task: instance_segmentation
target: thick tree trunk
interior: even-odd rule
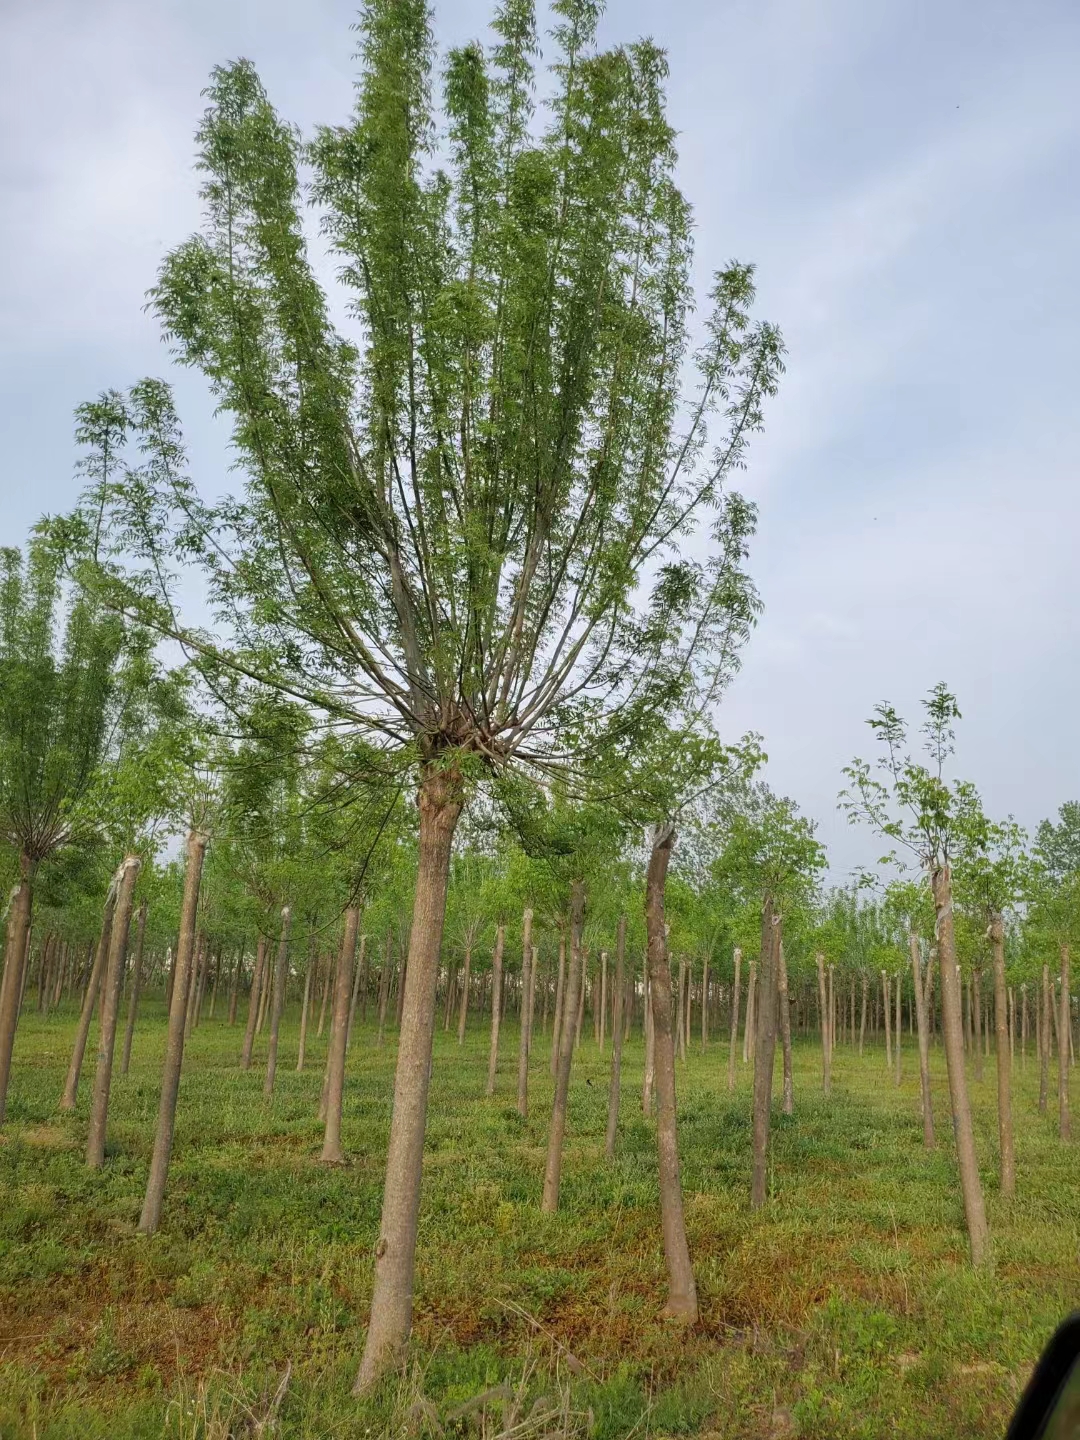
[[[736,945],[733,954],[734,976],[733,983],[728,1065],[728,1090],[733,1093],[735,1086],[736,1054],[738,1039],[738,1032],[740,1001],[740,977],[742,957],[742,949]]]
[[[792,1115],[794,1111],[793,1082],[793,1064],[788,979],[782,941],[778,948],[778,977],[779,1009],[783,1056],[783,1100],[782,1107],[784,1115]]]
[[[274,971],[270,1030],[266,1071],[264,1081],[264,1098],[272,1097],[275,1082],[281,1020],[284,1010],[288,968],[288,948],[291,925],[291,908],[287,905],[282,908],[281,915],[282,924]]]
[[[134,900],[134,890],[141,867],[141,860],[136,854],[124,858],[117,875],[117,893],[106,974],[103,1011],[86,1152],[86,1164],[92,1168],[100,1168],[104,1162],[108,1107],[114,1058],[116,1030],[127,954],[129,932]]]
[[[247,1022],[241,1058],[241,1069],[246,1071],[251,1069],[253,1045],[265,979],[267,946],[265,937],[260,933],[257,938],[257,948],[249,1002]]]
[[[208,836],[193,828],[187,837],[185,877],[171,1001],[157,1126],[148,1183],[138,1228],[144,1234],[153,1235],[158,1227],[171,1158],[177,1101],[183,1055],[188,992],[190,986],[201,878]]]
[[[428,1090],[430,1081],[437,984],[453,836],[464,803],[459,773],[428,764],[420,781],[418,871],[405,980],[406,987],[397,1057],[394,1096],[370,1319],[364,1353],[354,1388],[357,1394],[372,1385],[401,1352],[411,1329],[414,1268]]]
[[[964,1208],[973,1265],[982,1265],[989,1257],[989,1237],[975,1147],[972,1120],[964,1066],[960,977],[956,959],[950,870],[947,866],[935,870],[931,877],[936,916],[936,937],[939,950],[943,1035],[946,1057],[954,1132]]]
[[[359,922],[359,909],[353,906],[346,910],[343,940],[336,970],[327,1069],[325,1131],[321,1160],[326,1163],[342,1163],[344,1159],[341,1144],[342,1104],[349,1015],[352,1007],[353,974]]]
[[[84,995],[71,1058],[59,1107],[63,1111],[72,1112],[75,1108],[79,1083],[91,1021],[103,978],[110,944],[115,902],[115,888],[111,886],[104,905],[102,928],[93,965]]]
[[[614,1158],[620,1104],[621,1062],[624,1033],[624,1003],[626,986],[625,967],[625,940],[627,919],[623,914],[619,920],[617,929],[612,1028],[612,1059],[609,1085],[608,1110],[605,1144],[605,1155],[610,1160]]]
[[[764,1204],[767,1194],[767,1172],[776,1032],[777,988],[777,957],[779,941],[779,917],[774,914],[771,899],[766,898],[763,914],[761,950],[759,963],[752,1119],[752,1148],[751,1209],[758,1209]]]
[[[819,952],[815,956],[818,982],[823,1072],[823,1093],[827,1098],[831,1093],[831,1049],[829,1041],[829,1022],[824,962],[824,956]]]
[[[648,965],[652,994],[657,1100],[657,1130],[662,1228],[669,1287],[664,1315],[694,1323],[698,1314],[697,1294],[685,1229],[677,1137],[675,1055],[672,1031],[671,976],[666,944],[665,899],[666,874],[676,837],[674,826],[667,824],[654,828],[646,882],[645,913],[648,944]]]
[[[929,1068],[929,1051],[926,1003],[921,970],[921,955],[918,937],[913,931],[909,936],[909,947],[911,958],[915,999],[920,1073],[920,1089],[925,1149],[931,1150],[935,1148],[935,1138]]]
[[[1059,1100],[1059,1136],[1062,1141],[1068,1141],[1070,1137],[1069,1088],[1069,1072],[1071,1029],[1070,998],[1070,952],[1067,944],[1061,944],[1060,949],[1060,963],[1061,967],[1058,1028]]]
[[[464,1043],[466,1028],[469,998],[472,944],[470,940],[466,945],[462,979],[462,987],[458,1021],[458,1029],[457,1038],[459,1046]]]
[[[3,979],[0,983],[0,1126],[4,1121],[14,1042],[18,1023],[26,964],[32,911],[34,867],[29,857],[24,854],[20,859],[19,878],[8,900]]]
[[[557,1077],[564,1004],[565,975],[566,967],[566,949],[565,934],[560,932],[559,942],[557,979],[550,1063],[551,1075],[553,1079]]]
[[[563,1144],[566,1122],[568,1095],[573,1056],[576,1041],[575,1018],[578,1012],[579,993],[583,982],[583,952],[582,937],[585,903],[584,881],[574,880],[571,885],[570,916],[570,960],[564,996],[564,1020],[559,1037],[559,1058],[549,1135],[541,1211],[552,1214],[558,1210]]]
[[[1015,1195],[1015,1161],[1011,1106],[1011,1062],[1007,1047],[1008,1043],[1006,1008],[1007,1004],[1005,968],[1004,931],[1002,917],[996,914],[991,920],[989,930],[992,952],[995,1006],[995,1030],[996,1034],[1000,1179],[1001,1194],[1010,1199]]]
[[[528,1076],[531,1022],[530,1001],[533,981],[532,974],[532,927],[533,913],[531,909],[526,909],[523,914],[522,990],[521,998],[517,1088],[517,1111],[525,1119],[528,1113]]]
[[[503,967],[503,954],[505,935],[505,926],[500,924],[497,929],[492,964],[492,997],[489,1057],[486,1092],[488,1096],[494,1095],[498,1061],[499,1034],[501,1023]]]

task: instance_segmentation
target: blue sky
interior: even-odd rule
[[[605,39],[650,34],[670,52],[670,112],[680,132],[681,182],[696,211],[699,280],[733,256],[757,262],[761,312],[784,329],[789,369],[742,483],[762,511],[751,563],[766,609],[724,710],[727,731],[759,730],[770,754],[768,779],[819,820],[838,876],[879,849],[835,813],[842,764],[872,749],[864,718],[886,696],[913,717],[921,695],[944,678],[961,698],[957,770],[977,782],[991,811],[1031,824],[1080,792],[1077,757],[1080,515],[1078,370],[1080,217],[1080,7],[1072,0],[904,0],[670,0],[663,6],[625,0],[608,6]],[[198,223],[192,138],[210,66],[242,54],[254,59],[281,113],[303,125],[343,119],[351,105],[353,5],[330,0],[92,0],[7,0],[0,20],[0,542],[17,544],[41,511],[66,509],[75,497],[71,411],[80,400],[170,366],[142,300],[162,254]],[[227,483],[226,439],[197,376],[175,376],[198,481],[212,491]],[[489,0],[438,0],[437,31],[445,43],[483,34]]]

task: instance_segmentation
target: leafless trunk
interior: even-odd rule
[[[281,1021],[284,1009],[288,967],[288,948],[291,925],[291,909],[287,904],[281,911],[281,928],[273,979],[273,989],[267,1064],[264,1081],[264,1097],[271,1098],[274,1088]]]
[[[728,1065],[728,1090],[733,1093],[735,1086],[736,1051],[737,1047],[740,1000],[740,977],[742,957],[742,949],[736,945],[733,954],[734,971]]]
[[[385,943],[383,964],[380,971],[378,998],[378,1025],[377,1044],[380,1048],[384,1044],[386,1013],[388,1004],[392,950],[392,935],[388,929]]]
[[[259,999],[256,1034],[261,1035],[264,1027],[268,1011],[272,986],[272,969],[270,957],[269,946],[267,945],[265,961]]]
[[[817,969],[823,1066],[823,1093],[827,1098],[831,1093],[831,1058],[829,1038],[829,1021],[824,962],[824,956],[819,952],[815,956]]]
[[[599,1034],[599,1047],[602,1054],[605,1045],[608,998],[608,957],[606,951],[602,951],[601,956]]]
[[[125,1076],[131,1063],[131,1042],[135,1032],[135,1018],[138,1014],[138,994],[143,986],[143,945],[147,928],[147,900],[138,909],[138,922],[135,926],[135,953],[134,968],[131,973],[131,997],[128,1001],[128,1021],[127,1028],[124,1032],[124,1051],[120,1063],[120,1073]]]
[[[550,1069],[553,1080],[557,1076],[564,1003],[564,996],[566,951],[565,934],[560,930],[558,957],[557,981],[552,1036],[552,1044],[550,1062]]]
[[[756,1030],[756,1000],[758,965],[757,960],[750,960],[746,1013],[744,1021],[743,1050],[743,1064],[747,1063],[753,1059],[754,1053]]]
[[[868,992],[868,978],[864,971],[861,977],[861,1012],[859,1032],[858,1049],[859,1056],[863,1056],[866,1029]]]
[[[778,948],[780,941],[779,917],[774,912],[771,899],[767,897],[763,911],[761,950],[759,964],[752,1120],[753,1129],[752,1152],[751,1209],[758,1209],[764,1204],[767,1194],[767,1172],[776,1032]]]
[[[655,1065],[654,1027],[651,984],[648,969],[648,959],[646,954],[643,984],[645,995],[644,1007],[645,1045],[642,1105],[644,1115],[652,1115],[654,1091]]]
[[[1026,1055],[1029,1027],[1029,1022],[1027,998],[1027,986],[1025,982],[1020,985],[1021,999],[1021,1064],[1022,1072],[1026,1071]]]
[[[679,963],[676,1009],[677,1056],[680,1060],[685,1061],[686,1057],[685,1034],[685,1014],[687,969],[685,957]]]
[[[582,937],[585,903],[584,881],[574,880],[571,885],[570,914],[570,960],[564,996],[564,1020],[559,1037],[559,1059],[549,1136],[541,1210],[553,1214],[558,1208],[563,1147],[570,1077],[576,1039],[574,1018],[578,1012],[578,1001],[583,979],[583,952]]]
[[[324,1032],[332,979],[332,965],[330,955],[328,954],[322,967],[322,983],[319,1018],[317,1028],[317,1038],[321,1038]]]
[[[457,772],[432,765],[425,769],[418,792],[420,813],[417,880],[404,981],[406,986],[397,1054],[394,1097],[370,1318],[364,1353],[353,1391],[359,1393],[370,1387],[401,1352],[411,1329],[413,1283],[427,1102],[430,1079],[437,984],[453,836],[462,808],[461,779]]]
[[[982,976],[981,968],[976,967],[972,981],[973,1015],[973,1024],[975,1037],[974,1050],[974,1076],[976,1081],[981,1083],[984,1077],[983,1058]]]
[[[353,974],[359,922],[359,909],[353,906],[346,910],[343,940],[336,970],[327,1067],[325,1132],[321,1160],[326,1163],[342,1163],[344,1159],[341,1143],[342,1102],[349,1015],[352,1007]]]
[[[115,887],[111,885],[104,906],[102,928],[93,965],[84,995],[69,1067],[59,1107],[62,1111],[71,1111],[75,1109],[78,1088],[90,1025],[107,962],[107,958],[110,945],[115,903]]]
[[[116,899],[106,973],[103,1009],[85,1163],[92,1168],[100,1168],[104,1162],[108,1107],[114,1058],[116,1032],[127,953],[128,939],[134,900],[134,890],[141,867],[141,859],[136,855],[127,855],[116,876]]]
[[[621,915],[617,927],[612,1029],[612,1059],[609,1085],[608,1112],[605,1145],[606,1159],[613,1160],[617,1135],[620,1100],[621,1061],[624,1032],[624,1004],[626,984],[625,969],[625,953],[626,915]]]
[[[462,980],[462,988],[459,1013],[457,1038],[459,1046],[463,1044],[465,1038],[469,996],[472,944],[471,937],[466,944]]]
[[[892,1041],[891,1018],[892,1004],[891,980],[883,969],[881,975],[883,1000],[886,1061],[887,1071],[892,1069]]]
[[[366,1020],[367,986],[368,975],[367,952],[367,937],[363,935],[360,939],[360,959],[354,973],[346,1034],[346,1054],[349,1048],[359,993],[362,1020]]]
[[[1011,1067],[1014,1062],[1014,1045],[1016,1014],[1015,987],[1008,987],[1007,992],[1008,1027],[1009,1057]]]
[[[177,1100],[183,1055],[188,992],[190,987],[201,877],[208,839],[205,834],[193,828],[187,837],[185,877],[171,1001],[157,1126],[148,1183],[138,1228],[144,1234],[153,1235],[158,1227],[171,1157]]]
[[[1068,945],[1063,943],[1060,947],[1060,964],[1061,968],[1058,1033],[1059,1098],[1059,1136],[1062,1141],[1068,1141],[1070,1137],[1069,1090],[1069,1070],[1071,1031],[1070,996],[1070,953]]]
[[[998,1104],[998,1115],[1001,1194],[1010,1199],[1015,1195],[1015,1161],[1011,1107],[1011,1064],[1007,1046],[1008,1042],[1006,1009],[1007,1005],[1003,920],[999,914],[991,919],[989,930],[992,953],[994,985]]]
[[[1040,1064],[1040,1086],[1038,1108],[1041,1113],[1046,1112],[1048,1097],[1051,1019],[1051,1004],[1048,965],[1043,964],[1041,976],[1041,989],[1037,1011],[1038,1029],[1038,1056]]]
[[[581,975],[578,993],[578,1002],[576,1010],[576,1020],[574,1026],[574,1043],[575,1049],[580,1045],[584,1014],[584,1005],[586,989],[588,978],[588,954],[582,944],[581,951]]]
[[[783,1056],[783,1103],[782,1107],[784,1115],[792,1115],[794,1111],[793,1082],[793,1067],[788,979],[782,941],[777,947],[779,1008]]]
[[[533,913],[531,909],[525,909],[523,916],[523,939],[518,1067],[517,1088],[517,1111],[524,1119],[528,1112],[528,1074],[531,1024],[530,1003],[532,984],[532,927]]]
[[[3,980],[0,984],[0,1126],[4,1121],[14,1042],[18,1022],[28,948],[33,896],[33,864],[25,854],[20,859],[19,878],[9,898],[5,940]]]
[[[296,1072],[302,1073],[306,1057],[306,1045],[312,981],[314,968],[317,964],[317,956],[313,944],[309,952],[309,960],[306,971],[303,991],[297,1065]]]
[[[898,1088],[901,1084],[902,1040],[902,972],[895,977],[895,1009],[894,1042],[895,1082]]]
[[[703,1052],[708,1046],[709,980],[709,972],[708,955],[703,959],[703,971],[701,989],[702,1000],[701,1013],[701,1043]]]
[[[498,1050],[502,1003],[503,953],[505,934],[505,926],[500,924],[497,929],[492,964],[492,998],[489,1058],[486,1094],[490,1096],[494,1095],[498,1061]]]
[[[188,1001],[185,1019],[185,1039],[189,1039],[195,1024],[195,1019],[200,999],[200,991],[206,954],[206,939],[204,934],[197,936],[193,969],[188,991]]]
[[[244,947],[242,943],[237,952],[236,959],[234,965],[230,989],[228,1016],[228,1025],[231,1027],[235,1025],[237,1016],[240,980],[243,967],[244,955]]]
[[[685,1229],[677,1137],[675,1055],[672,1021],[671,975],[666,943],[665,902],[666,875],[676,836],[673,824],[657,825],[651,833],[651,851],[646,880],[645,912],[648,946],[648,969],[652,999],[657,1101],[657,1135],[662,1227],[669,1288],[663,1315],[694,1323],[698,1315],[697,1295]]]
[[[261,1000],[266,964],[266,939],[260,933],[257,938],[257,949],[249,1002],[247,1023],[243,1045],[241,1063],[242,1070],[246,1071],[251,1068],[253,1043],[258,1015],[261,1005]]]
[[[929,1068],[929,1051],[925,996],[923,986],[921,966],[921,955],[918,936],[912,931],[909,935],[909,947],[911,958],[916,1012],[920,1074],[920,1087],[925,1149],[935,1149],[935,1138]]]
[[[939,948],[943,1036],[946,1055],[954,1133],[963,1200],[973,1265],[982,1265],[989,1256],[989,1237],[976,1153],[963,1054],[960,978],[956,959],[950,870],[946,865],[933,871],[932,884],[936,915],[936,940]]]

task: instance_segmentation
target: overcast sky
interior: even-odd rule
[[[1078,375],[1080,218],[1080,4],[1071,0],[714,0],[614,0],[603,25],[608,40],[650,33],[671,55],[670,110],[680,135],[681,182],[696,211],[699,279],[733,256],[757,262],[761,313],[783,328],[789,369],[743,483],[762,513],[751,563],[766,609],[724,713],[727,731],[759,730],[770,756],[768,780],[819,820],[837,878],[880,848],[844,824],[834,808],[844,762],[873,750],[864,718],[885,697],[914,717],[922,694],[943,678],[960,696],[958,770],[977,782],[991,811],[1032,824],[1080,791],[1077,764],[1080,504]],[[65,510],[74,500],[72,410],[79,401],[170,366],[142,300],[162,254],[197,225],[192,136],[210,66],[242,54],[254,60],[280,112],[303,126],[344,120],[351,104],[353,5],[333,0],[0,0],[0,543],[19,543],[42,510]],[[198,482],[213,491],[227,482],[228,450],[198,376],[175,375]],[[491,0],[437,0],[440,41],[483,35]]]

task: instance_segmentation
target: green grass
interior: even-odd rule
[[[641,1041],[627,1047],[618,1161],[603,1162],[607,1061],[587,1039],[576,1058],[560,1214],[539,1213],[550,1090],[547,1041],[536,1044],[528,1122],[515,1112],[516,1032],[504,1028],[499,1095],[485,1100],[486,1030],[478,1023],[460,1050],[453,1035],[437,1034],[420,1229],[413,1351],[407,1369],[362,1405],[348,1394],[362,1346],[391,1101],[394,1044],[377,1050],[370,1027],[353,1037],[345,1105],[346,1168],[322,1168],[317,1107],[326,1039],[311,1042],[307,1072],[295,1074],[296,1016],[285,1026],[275,1099],[263,1102],[261,1072],[239,1073],[240,1030],[205,1020],[189,1044],[163,1229],[150,1241],[135,1234],[152,1142],[165,1012],[151,1003],[139,1023],[130,1077],[115,1078],[106,1169],[93,1174],[82,1164],[93,1050],[91,1044],[76,1117],[56,1114],[75,1019],[24,1014],[18,1034],[8,1124],[0,1143],[0,1437],[42,1440],[176,1436],[372,1437],[446,1435],[497,1435],[518,1416],[516,1435],[1000,1437],[1025,1374],[1057,1321],[1080,1300],[1080,1162],[1056,1140],[1054,1117],[1038,1115],[1035,1063],[1014,1069],[1018,1196],[1010,1205],[997,1194],[994,1067],[972,1090],[995,1259],[983,1274],[969,1269],[951,1147],[942,1055],[933,1055],[939,1152],[923,1152],[914,1051],[908,1041],[903,1088],[895,1090],[877,1050],[861,1059],[839,1046],[831,1102],[821,1098],[819,1052],[812,1041],[796,1047],[796,1116],[775,1116],[769,1204],[749,1214],[749,1072],[740,1062],[737,1095],[726,1093],[726,1042],[695,1050],[678,1074],[684,1193],[702,1315],[690,1333],[658,1318],[664,1295],[653,1126],[640,1115]],[[501,1382],[518,1396],[446,1421],[453,1409]],[[289,1383],[273,1408],[288,1361]]]

